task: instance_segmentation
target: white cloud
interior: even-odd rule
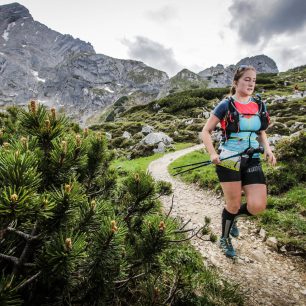
[[[151,10],[147,11],[145,15],[152,20],[156,22],[160,22],[164,23],[174,20],[178,17],[178,11],[176,6],[172,5],[173,6],[167,5],[155,10]]]
[[[155,68],[165,71],[169,72],[171,76],[176,73],[182,68],[178,63],[175,58],[173,50],[171,48],[167,48],[161,44],[157,42],[153,41],[146,37],[138,36],[134,40],[122,39],[123,44],[128,47],[128,54],[131,58],[143,61],[146,64]]]

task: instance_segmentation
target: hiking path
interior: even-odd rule
[[[231,239],[239,257],[234,261],[226,257],[221,251],[217,243],[206,242],[196,237],[192,238],[191,242],[202,255],[205,265],[215,267],[224,278],[240,285],[246,297],[246,305],[251,306],[263,305],[267,306],[271,305],[280,306],[297,305],[302,306],[306,305],[306,261],[297,256],[289,256],[278,252],[269,247],[259,233],[259,229],[253,221],[247,218],[240,218],[238,224],[240,231],[240,237]],[[167,214],[171,206],[173,196],[173,207],[170,216],[179,218],[184,222],[191,220],[186,227],[198,229],[204,224],[204,216],[211,217],[211,230],[219,236],[221,231],[221,213],[224,206],[224,198],[212,191],[200,189],[196,184],[186,184],[177,177],[172,177],[167,170],[168,165],[176,159],[195,150],[203,149],[203,145],[198,145],[168,154],[150,163],[148,170],[156,180],[163,180],[172,183],[173,194],[161,197],[164,209]]]

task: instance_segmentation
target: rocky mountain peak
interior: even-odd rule
[[[278,69],[276,64],[274,60],[269,57],[265,55],[256,55],[256,56],[244,58],[237,63],[236,66],[245,65],[250,65],[254,67],[257,71],[259,73],[278,73]]]
[[[12,104],[26,105],[30,99],[36,99],[45,105],[59,107],[65,109],[66,113],[83,122],[96,112],[100,112],[106,107],[123,96],[128,96],[138,104],[150,102],[157,96],[164,83],[169,79],[166,73],[145,65],[141,62],[130,60],[120,60],[101,54],[97,54],[91,44],[66,34],[61,34],[34,20],[27,9],[18,3],[0,6],[0,107]]]
[[[177,79],[190,80],[194,80],[197,81],[201,79],[198,74],[195,73],[185,68],[186,69],[183,69],[179,72],[172,78]]]
[[[252,57],[247,57],[240,60],[237,64],[225,67],[219,63],[217,66],[208,68],[198,73],[203,79],[209,81],[208,87],[216,88],[217,87],[223,87],[230,86],[236,69],[241,65],[250,65],[256,68],[257,73],[278,73],[278,69],[276,64],[273,59],[265,55],[259,55]]]
[[[9,4],[0,6],[0,20],[8,20],[8,23],[14,22],[21,18],[31,18],[32,20],[32,17],[28,9],[22,5],[16,2]]]

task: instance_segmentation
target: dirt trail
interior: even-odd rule
[[[296,305],[306,305],[306,264],[301,258],[295,257],[289,257],[273,251],[263,240],[259,235],[255,224],[246,218],[238,220],[238,224],[241,234],[239,238],[232,240],[238,254],[238,258],[235,262],[230,259],[225,257],[219,248],[217,243],[213,244],[209,242],[205,242],[197,238],[192,238],[192,244],[200,251],[204,258],[207,265],[215,266],[224,277],[237,283],[242,284],[242,288],[247,296],[247,305],[251,306],[262,305],[266,306],[271,305],[279,306]],[[202,145],[196,146],[165,155],[161,158],[152,162],[149,166],[149,171],[156,180],[164,180],[172,183],[174,194],[174,203],[171,215],[179,217],[186,221],[191,220],[188,227],[195,227],[199,228],[203,224],[204,216],[210,216],[212,223],[212,230],[219,235],[221,230],[220,218],[224,203],[223,198],[217,197],[215,193],[198,188],[195,184],[187,185],[177,178],[171,177],[167,170],[168,165],[174,160],[194,150],[202,149]],[[171,205],[172,195],[161,198],[165,211],[168,211]]]

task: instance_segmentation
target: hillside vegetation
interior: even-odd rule
[[[110,165],[114,157],[113,151],[107,149],[106,138],[102,133],[83,130],[68,121],[66,117],[57,113],[55,109],[48,110],[32,101],[28,110],[11,108],[0,116],[0,273],[0,305],[129,305],[244,305],[237,287],[220,278],[215,271],[206,268],[200,255],[190,244],[188,234],[182,221],[162,212],[158,198],[170,192],[170,186],[161,182],[155,182],[151,176],[143,171],[133,172],[119,179],[117,171]],[[210,243],[216,239],[209,229],[209,219],[203,221],[203,233],[198,234]]]
[[[256,90],[266,102],[271,118],[271,123],[267,131],[268,136],[289,136],[297,132],[295,137],[281,141],[275,148],[278,158],[278,164],[276,168],[263,166],[267,176],[270,196],[266,212],[258,219],[269,234],[278,237],[279,247],[285,245],[288,250],[304,253],[306,249],[305,200],[306,196],[304,167],[305,163],[305,138],[306,114],[306,98],[303,94],[306,89],[306,65],[277,74],[258,74]],[[198,135],[202,129],[212,108],[229,92],[229,87],[219,89],[205,89],[191,90],[172,94],[162,99],[154,101],[146,105],[139,105],[124,112],[114,121],[97,125],[93,128],[112,131],[114,139],[109,143],[123,149],[120,154],[124,157],[143,136],[140,132],[143,125],[151,125],[158,131],[162,131],[173,138],[175,142],[190,142],[199,143]],[[204,188],[211,188],[217,191],[220,189],[213,167],[205,167],[193,171],[182,176],[186,181],[199,183]],[[195,152],[177,161],[171,167],[195,162],[207,159],[209,157]],[[132,140],[127,141],[120,138],[125,130],[132,133]],[[298,92],[294,91],[297,85]]]

